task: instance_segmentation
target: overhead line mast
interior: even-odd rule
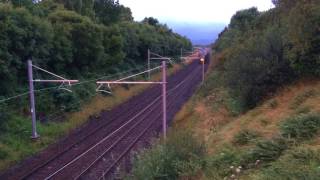
[[[40,137],[38,133],[37,134],[36,121],[36,110],[35,105],[34,86],[34,82],[53,83],[61,83],[61,85],[57,88],[60,89],[65,90],[71,92],[73,92],[71,90],[64,87],[63,87],[65,82],[66,83],[71,87],[72,83],[76,83],[79,81],[77,80],[69,80],[61,76],[55,74],[37,66],[33,65],[31,60],[28,60],[28,71],[29,87],[30,105],[30,109],[32,121],[32,134],[31,138],[33,139],[37,139]],[[34,80],[33,77],[33,68],[34,68],[58,78],[59,79],[49,80],[42,80],[38,79]]]

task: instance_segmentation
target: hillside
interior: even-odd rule
[[[319,144],[320,122],[320,79],[319,48],[320,30],[320,2],[316,0],[305,1],[299,0],[273,0],[275,7],[265,12],[259,12],[255,7],[239,11],[233,16],[228,26],[219,35],[219,39],[212,44],[213,56],[211,65],[204,84],[199,89],[192,99],[177,116],[168,139],[156,141],[152,149],[141,152],[137,158],[131,176],[137,179],[144,177],[156,178],[161,177],[168,179],[317,179],[320,175],[320,148]]]
[[[173,178],[190,179],[281,179],[307,177],[307,179],[315,179],[319,176],[320,154],[320,142],[319,138],[320,128],[320,80],[316,78],[299,79],[278,90],[263,100],[259,105],[243,113],[236,115],[225,104],[229,101],[225,91],[218,91],[207,93],[208,88],[200,88],[193,97],[176,116],[169,137],[166,141],[156,141],[152,149],[141,152],[137,159],[132,176],[138,179],[142,177],[158,177],[162,175]],[[213,62],[206,81],[211,83],[215,76],[215,67]],[[215,60],[220,56],[215,56]],[[157,171],[153,171],[156,167]],[[159,161],[164,158],[164,161]]]
[[[320,143],[318,134],[320,127],[320,81],[313,79],[304,79],[293,83],[277,91],[273,96],[266,98],[262,104],[251,110],[245,113],[235,117],[224,107],[219,105],[222,99],[217,98],[221,95],[215,93],[205,98],[195,97],[176,117],[176,123],[174,129],[186,128],[193,132],[195,136],[206,143],[208,153],[205,159],[207,164],[201,174],[202,179],[222,179],[226,177],[232,179],[268,179],[272,177],[276,179],[307,177],[310,179],[318,178],[320,161],[317,157],[320,151]],[[279,138],[285,145],[284,149],[278,144]],[[297,119],[303,122],[287,123],[293,119]],[[307,153],[300,158],[297,153]],[[284,135],[288,130],[292,137]],[[236,170],[240,166],[241,171],[237,173]],[[297,159],[287,159],[293,156]],[[288,127],[287,131],[283,127]],[[301,162],[299,158],[303,159]]]

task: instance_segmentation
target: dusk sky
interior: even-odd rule
[[[213,41],[216,37],[217,33],[221,31],[229,22],[231,17],[236,11],[252,7],[257,7],[261,11],[267,10],[273,7],[271,0],[198,0],[194,1],[188,0],[119,0],[120,3],[130,8],[136,21],[140,21],[145,17],[155,17],[162,23],[166,23],[175,31],[190,38],[195,43],[205,44]],[[212,37],[210,37],[210,33],[212,33]]]

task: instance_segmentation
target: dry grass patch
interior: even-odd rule
[[[199,136],[204,138],[208,145],[208,150],[210,154],[217,151],[227,144],[231,143],[235,135],[244,129],[251,129],[257,131],[262,138],[266,139],[270,139],[275,136],[279,135],[279,123],[293,114],[297,113],[297,108],[293,109],[292,110],[291,105],[295,98],[310,91],[314,91],[313,96],[307,97],[304,101],[299,104],[299,108],[307,107],[307,110],[320,112],[320,81],[312,80],[302,80],[294,84],[278,91],[274,97],[252,110],[238,117],[231,117],[226,109],[220,107],[219,109],[213,110],[205,104],[204,100],[197,101],[193,100],[183,107],[183,108],[178,114],[175,119],[178,127],[183,124],[182,128],[187,126],[192,127],[194,132]],[[194,119],[198,117],[196,121]]]
[[[94,97],[87,103],[83,106],[81,107],[81,111],[70,113],[67,116],[68,121],[70,125],[69,129],[74,129],[74,127],[78,127],[84,123],[88,120],[90,116],[94,115],[98,115],[101,111],[106,110],[112,109],[114,107],[126,101],[130,98],[142,92],[149,87],[151,86],[149,85],[132,85],[134,86],[130,86],[129,90],[120,86],[116,86],[112,88],[113,90],[113,95],[111,96],[104,96],[99,94]],[[171,75],[175,73],[181,69],[182,67],[181,65],[175,64],[172,68],[168,69],[168,75]],[[161,80],[162,76],[161,72],[154,74],[150,78],[155,81]]]

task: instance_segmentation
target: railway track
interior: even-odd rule
[[[141,140],[148,131],[153,131],[159,127],[161,127],[162,123],[161,119],[162,115],[161,111],[158,110],[161,109],[161,101],[159,97],[154,101],[158,101],[145,115],[141,121],[137,122],[137,125],[140,125],[141,127],[136,128],[136,126],[130,128],[127,132],[123,133],[123,136],[111,147],[105,151],[105,153],[98,157],[95,161],[77,176],[73,179],[78,179],[82,177],[85,179],[99,179],[112,177],[112,171],[122,158],[130,151],[137,141]],[[168,99],[175,99],[177,100],[183,96],[183,94],[177,91],[173,91],[178,88],[175,88],[168,92]],[[112,149],[119,149],[112,155],[115,155],[112,158],[103,156]],[[190,85],[184,81],[176,87],[186,88]],[[170,109],[174,107],[176,101],[170,101],[167,108]],[[189,80],[194,77],[194,73],[184,80]],[[151,115],[155,116],[150,122],[147,118]],[[95,168],[100,160],[100,168]],[[102,160],[102,156],[103,157],[110,160]],[[94,176],[90,176],[90,170]],[[142,121],[146,124],[141,123]],[[118,148],[115,146],[119,146]],[[123,142],[123,144],[120,143]]]
[[[136,139],[129,144],[128,144],[127,148],[123,150],[114,162],[109,166],[101,166],[100,172],[103,174],[97,173],[98,171],[95,169],[93,174],[99,175],[95,177],[89,176],[83,176],[85,180],[86,179],[94,178],[95,179],[112,179],[114,171],[115,171],[117,166],[121,161],[130,151],[135,145],[137,141],[144,137],[148,131],[152,132],[150,131],[157,129],[161,129],[162,125],[162,116],[161,112],[158,111],[157,117],[146,127]],[[178,92],[171,96],[170,98],[178,100],[181,98],[183,98],[184,94]],[[176,101],[171,101],[168,106],[167,108],[170,109],[170,108],[174,108],[175,102]],[[180,88],[191,88],[188,84]],[[199,78],[196,79],[200,80]],[[191,77],[194,78],[194,76]],[[82,176],[77,176],[80,177]]]
[[[84,127],[85,131],[77,131],[72,134],[70,138],[62,140],[60,144],[49,148],[49,151],[45,151],[39,156],[33,159],[33,166],[24,171],[13,174],[10,171],[0,176],[0,179],[91,179],[95,179],[102,177],[107,177],[109,174],[128,151],[142,138],[149,138],[143,136],[149,132],[159,130],[159,125],[161,128],[161,115],[160,86],[153,86],[145,92],[133,98],[123,105],[116,108],[111,112],[102,112],[101,119],[98,123],[94,121],[90,124]],[[168,78],[168,99],[185,99],[183,91],[179,91],[176,89],[192,89],[196,82],[186,84],[187,78],[200,81],[199,65],[193,63],[172,77]],[[174,109],[176,102],[172,100],[168,105],[168,109]],[[167,113],[172,115],[176,113],[170,111]],[[11,170],[15,171],[20,168],[17,167]]]

